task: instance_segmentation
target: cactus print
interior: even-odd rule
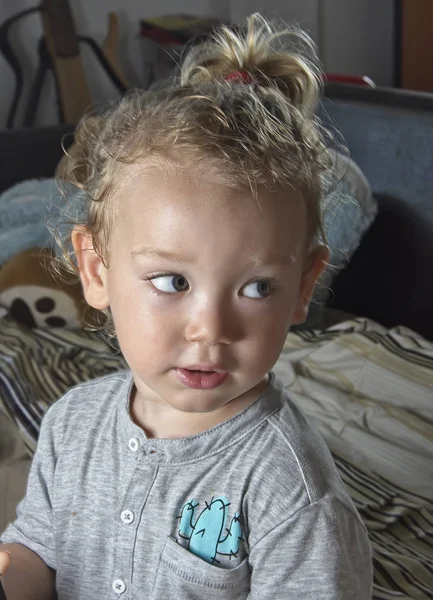
[[[244,540],[240,523],[239,513],[235,513],[231,520],[229,528],[226,527],[230,502],[223,495],[212,499],[209,503],[205,501],[205,506],[200,510],[200,504],[193,497],[184,505],[179,516],[180,522],[178,533],[181,538],[188,540],[188,550],[211,564],[219,563],[218,555],[231,557],[237,555],[241,544]]]

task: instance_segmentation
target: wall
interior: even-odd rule
[[[331,72],[367,75],[375,81],[377,85],[392,86],[394,71],[394,0],[330,0],[323,3],[322,36],[324,42],[322,50],[322,59],[327,70]]]
[[[296,0],[182,0],[182,10],[177,0],[161,0],[157,3],[146,3],[141,0],[70,0],[77,31],[83,34],[90,35],[99,42],[104,38],[107,28],[107,15],[110,10],[116,11],[119,18],[121,38],[121,59],[131,85],[146,85],[149,75],[147,60],[155,57],[155,47],[144,43],[137,38],[140,18],[181,12],[187,14],[206,15],[237,22],[256,10],[268,16],[278,16],[288,21],[296,21],[310,33],[319,46],[326,71],[369,75],[378,85],[392,85],[393,65],[393,0]],[[19,53],[27,82],[34,73],[37,42],[42,33],[39,14],[28,17],[16,28],[12,38],[15,48]],[[107,78],[98,67],[92,55],[84,48],[83,58],[93,98],[97,101],[115,98],[117,93]],[[0,56],[0,128],[5,126],[7,112],[13,91],[13,75],[7,63]],[[53,81],[48,80],[45,87],[37,120],[38,124],[53,123],[57,121]],[[36,5],[39,0],[2,0],[0,7],[0,22],[19,11]]]
[[[321,0],[231,0],[231,19],[235,22],[242,21],[245,17],[254,12],[259,12],[265,16],[270,17],[279,17],[287,21],[295,21],[304,29],[308,31],[313,38],[318,41],[319,32],[318,15],[319,17],[318,5]],[[326,0],[329,2],[334,0]]]
[[[251,12],[258,11],[270,16],[277,15],[287,21],[295,21],[308,31],[318,45],[325,71],[358,75],[367,75],[375,81],[377,85],[391,86],[393,82],[394,24],[394,0],[239,0],[231,0],[231,14],[234,21],[241,20]]]

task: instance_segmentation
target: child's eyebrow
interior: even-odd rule
[[[131,251],[131,256],[157,257],[162,259],[174,261],[179,262],[188,262],[183,259],[174,253],[167,251],[148,248],[139,248],[139,249]]]
[[[275,265],[276,266],[289,266],[295,264],[296,258],[293,254],[283,255],[274,255],[264,258],[254,254],[250,254],[249,257],[254,267],[258,268]]]
[[[251,261],[251,265],[255,268],[259,268],[273,266],[290,266],[296,263],[296,258],[293,254],[287,255],[277,255],[266,257],[262,257],[255,254],[250,254],[249,257]],[[174,253],[164,250],[140,247],[136,250],[131,251],[131,256],[155,257],[167,260],[182,263],[193,262],[195,261],[189,261],[185,258],[181,257]]]

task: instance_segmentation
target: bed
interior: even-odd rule
[[[344,265],[334,277],[325,304],[312,312],[306,324],[289,332],[275,371],[298,404],[323,435],[332,452],[341,475],[369,531],[374,557],[374,599],[379,600],[433,598],[433,319],[430,312],[433,305],[433,153],[433,96],[385,89],[368,89],[330,84],[319,114],[337,127],[372,188],[378,211]],[[0,530],[13,518],[15,507],[24,492],[26,479],[42,416],[53,401],[74,384],[123,367],[122,357],[95,334],[79,329],[25,327],[5,312],[0,323]],[[22,180],[37,177],[50,177],[61,154],[60,139],[71,127],[52,127],[25,131],[0,133],[1,191]]]

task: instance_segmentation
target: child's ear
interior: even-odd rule
[[[84,296],[88,304],[94,308],[101,310],[107,308],[109,304],[106,288],[106,268],[101,258],[94,247],[92,235],[83,227],[74,227],[71,238],[77,262],[83,289]]]
[[[314,292],[318,279],[328,264],[329,258],[329,249],[325,246],[318,246],[309,257],[304,271],[302,275],[300,291],[292,322],[294,324],[301,324],[306,320],[308,313],[310,302]]]

